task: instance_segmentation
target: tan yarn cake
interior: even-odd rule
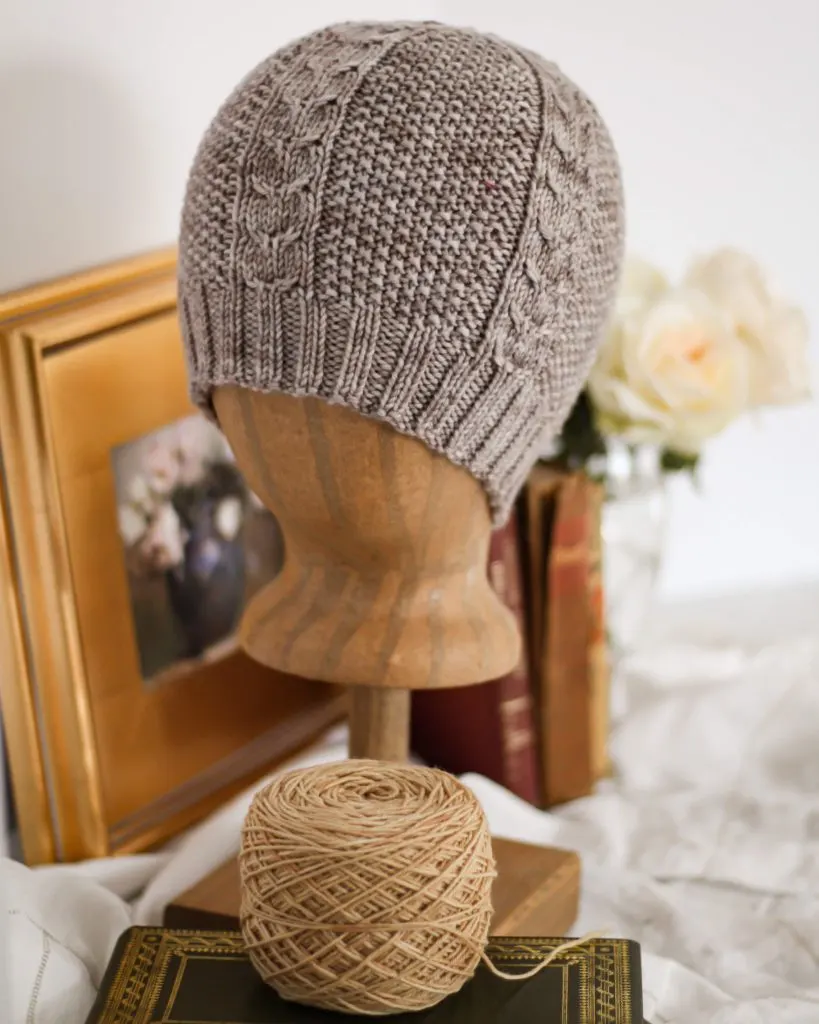
[[[473,794],[452,776],[435,769],[356,759],[282,774],[255,796],[244,826],[240,856],[242,887],[241,926],[250,957],[258,972],[283,998],[327,1009],[374,1015],[427,1008],[460,988],[474,973],[485,949],[491,918],[491,888],[496,869],[485,815]]]

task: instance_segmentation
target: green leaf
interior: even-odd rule
[[[570,468],[578,468],[583,466],[594,456],[606,455],[606,442],[596,425],[593,406],[587,392],[583,391],[578,398],[564,426],[559,439],[559,460]]]
[[[664,449],[661,456],[661,466],[664,472],[680,472],[684,471],[690,473],[692,477],[696,477],[696,471],[699,464],[700,456],[698,453],[687,453],[676,451],[672,449]]]

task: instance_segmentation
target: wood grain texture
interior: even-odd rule
[[[352,688],[350,710],[350,756],[354,758],[367,758],[389,761],[407,761],[409,754],[410,690],[360,686]]]
[[[400,434],[385,424],[320,400],[259,393],[233,386],[218,388],[213,399],[218,417],[248,482],[279,519],[285,539],[285,563],[282,573],[248,605],[240,635],[245,651],[263,664],[303,677],[358,686],[415,689],[469,685],[502,676],[517,664],[520,641],[514,619],[490,588],[486,570],[491,521],[485,494],[477,480],[415,439]]]

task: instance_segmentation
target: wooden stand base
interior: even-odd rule
[[[576,853],[495,838],[493,842],[498,874],[493,890],[493,935],[555,937],[563,935],[571,928],[577,915],[580,883],[580,862]],[[165,909],[164,926],[176,928],[228,930],[237,928],[240,898],[238,864],[231,860],[178,897]]]

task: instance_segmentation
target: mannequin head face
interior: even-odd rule
[[[221,425],[251,486],[279,520],[285,539],[285,566],[280,576],[250,604],[242,626],[243,645],[253,657],[281,670],[330,681],[372,683],[399,686],[454,686],[496,677],[513,668],[520,650],[514,623],[489,586],[486,571],[491,518],[485,493],[473,476],[420,443],[375,420],[313,398],[301,399],[225,385],[215,390],[214,405]]]
[[[280,394],[265,395],[231,385],[217,389],[214,402],[221,425],[230,442],[240,468],[256,492],[279,519],[292,545],[326,550],[327,555],[363,565],[412,573],[419,565],[432,563],[452,571],[479,557],[491,525],[485,493],[473,476],[413,438],[400,434],[383,423],[313,398],[299,399]]]

